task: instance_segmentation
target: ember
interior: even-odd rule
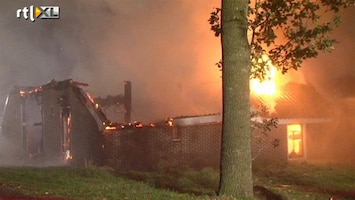
[[[115,126],[107,126],[106,125],[105,130],[116,130],[118,128]]]
[[[173,126],[173,121],[174,119],[170,117],[166,119],[166,123],[170,126]]]
[[[72,156],[70,150],[67,150],[65,153],[65,158],[68,162],[68,160],[72,160]]]
[[[25,97],[32,94],[37,94],[41,92],[42,92],[42,87],[40,86],[38,87],[32,88],[30,87],[20,90],[20,95],[21,97]]]

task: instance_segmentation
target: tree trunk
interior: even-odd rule
[[[251,166],[251,138],[250,115],[250,91],[249,87],[250,73],[250,49],[247,37],[247,33],[248,25],[247,20],[248,0],[222,0],[222,38],[222,55],[223,65],[222,69],[223,105],[223,125],[221,157],[221,175],[219,193],[221,195],[229,195],[237,197],[253,197],[253,189]]]

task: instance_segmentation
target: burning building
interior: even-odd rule
[[[334,117],[334,110],[332,104],[321,96],[314,88],[308,85],[291,82],[285,85],[282,90],[279,90],[277,96],[272,97],[260,95],[252,97],[252,101],[255,105],[260,104],[270,105],[269,101],[271,97],[274,106],[270,112],[266,114],[260,114],[264,117],[269,118],[277,118],[277,128],[272,128],[267,137],[261,134],[253,134],[262,144],[258,146],[254,146],[253,151],[258,156],[258,160],[263,162],[272,161],[305,160],[313,160],[318,159],[317,149],[321,144],[326,135],[325,132],[331,125],[331,121]]]
[[[98,105],[93,100],[81,87],[88,85],[71,80],[57,81],[52,80],[50,83],[36,87],[17,87],[10,92],[6,101],[1,128],[2,139],[6,141],[8,149],[1,149],[7,152],[7,157],[19,161],[26,162],[35,158],[43,158],[45,163],[65,164],[69,162],[76,165],[82,165],[89,161],[91,162],[100,163],[101,153],[101,145],[102,133],[111,123],[107,118]],[[130,108],[130,97],[125,103],[126,107]],[[130,116],[126,113],[125,117],[128,121]],[[125,87],[130,90],[130,84],[128,81],[129,87]]]
[[[207,166],[218,168],[220,161],[221,139],[222,128],[221,123],[223,117],[219,114],[191,116],[170,117],[163,121],[144,127],[127,129],[123,128],[105,132],[103,154],[104,163],[119,170],[151,170],[157,167],[172,167],[182,165],[200,169]],[[278,91],[278,96],[274,100],[274,108],[271,112],[252,119],[253,122],[262,121],[266,119],[277,119],[277,128],[271,128],[271,132],[265,132],[261,129],[255,129],[252,134],[252,154],[254,163],[268,163],[302,161],[351,162],[351,160],[344,160],[335,159],[335,148],[329,148],[340,144],[335,139],[331,145],[327,141],[331,136],[338,137],[345,136],[347,132],[340,132],[344,124],[334,124],[336,116],[333,104],[325,99],[311,86],[297,83],[287,83],[283,89]],[[253,96],[252,104],[257,105],[261,103],[267,104],[267,96]],[[353,146],[347,149],[354,149]]]
[[[209,114],[205,115],[170,117],[153,125],[136,128],[120,128],[105,132],[103,154],[104,163],[119,170],[150,170],[160,166],[171,167],[181,165],[196,168],[202,168],[208,166],[218,168],[220,160],[222,125],[222,114]],[[312,87],[304,84],[294,83],[288,83],[283,89],[278,91],[278,96],[275,100],[275,106],[272,112],[261,114],[257,117],[251,118],[252,122],[259,122],[264,120],[277,121],[277,128],[271,128],[270,133],[260,129],[255,129],[252,134],[252,154],[254,163],[265,163],[295,161],[299,160],[310,161],[324,158],[325,154],[319,147],[324,145],[324,138],[327,137],[333,115],[331,104],[327,101]],[[267,104],[267,96],[252,96],[253,105]]]
[[[202,168],[208,166],[219,168],[222,126],[221,125],[222,118],[220,114],[173,117],[146,126],[138,122],[130,123],[131,95],[131,82],[125,82],[125,95],[110,96],[93,100],[81,87],[88,85],[70,80],[54,81],[38,87],[18,87],[10,92],[7,99],[1,126],[2,138],[8,144],[7,157],[13,158],[23,161],[37,161],[40,157],[46,162],[54,162],[55,164],[72,163],[76,165],[83,165],[87,161],[104,164],[120,170],[150,170],[160,166],[173,166],[186,165],[196,168]],[[266,95],[252,96],[252,104],[257,105],[261,103],[273,106],[270,112],[252,120],[256,121],[265,119],[278,118],[277,128],[273,128],[266,135],[259,130],[255,130],[252,134],[252,152],[254,162],[281,162],[297,160],[307,161],[322,160],[332,161],[333,157],[338,157],[333,148],[329,148],[331,142],[336,146],[336,140],[329,141],[325,138],[343,137],[345,133],[351,133],[352,129],[351,119],[337,122],[333,104],[327,101],[312,87],[304,84],[294,83],[288,83],[280,90],[274,90]],[[116,110],[119,106],[124,106],[122,120],[125,124],[113,123],[106,116],[110,109]],[[349,145],[345,150],[350,152],[355,149]]]
[[[131,94],[132,89],[131,82],[129,81],[125,81],[124,90],[124,95],[121,94],[114,96],[109,95],[105,98],[103,98],[99,97],[94,100],[98,105],[100,105],[101,110],[104,112],[108,119],[115,122],[119,122],[127,124],[131,122],[132,99],[132,92]]]

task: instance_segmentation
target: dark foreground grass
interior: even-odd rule
[[[253,165],[253,172],[254,185],[264,187],[276,193],[281,195],[286,199],[328,199],[332,196],[336,195],[347,196],[351,196],[345,199],[355,200],[355,168],[350,166],[334,165],[318,165],[303,163],[287,163],[275,165]],[[190,169],[184,169],[145,173],[143,172],[129,172],[121,175],[137,180],[143,181],[155,187],[164,188],[172,188],[177,191],[186,192],[198,195],[215,195],[218,188],[219,175],[217,171],[210,168],[206,168],[198,172]]]
[[[96,168],[91,169],[83,168],[68,168],[62,167],[40,168],[0,168],[0,196],[33,197],[51,197],[73,199],[83,199],[87,200],[94,199],[101,200],[108,199],[106,200],[132,199],[163,199],[202,199],[191,194],[181,194],[166,190],[162,190],[151,187],[144,183],[126,179],[115,176],[114,174],[104,169]]]
[[[160,188],[168,189],[180,192],[193,194],[198,195],[202,195],[215,196],[218,188],[219,176],[218,172],[211,168],[205,168],[199,171],[193,170],[189,168],[182,168],[178,169],[173,169],[154,172],[147,172],[131,171],[119,174],[121,176],[136,180],[144,182],[153,187]]]
[[[288,197],[288,199],[328,199],[332,196],[339,196],[339,199],[350,199],[355,200],[355,170],[354,166],[344,165],[327,165],[300,163],[294,163],[290,164],[283,164],[264,166],[254,166],[253,172],[254,176],[254,184],[266,185],[269,188]],[[340,196],[344,196],[344,198],[340,198]]]
[[[26,196],[37,197],[51,197],[71,199],[76,200],[85,199],[104,200],[135,199],[139,200],[150,199],[186,199],[190,200],[199,199],[216,199],[216,191],[218,187],[219,174],[216,170],[209,168],[197,171],[186,168],[171,170],[161,170],[158,172],[131,172],[120,174],[106,168],[99,168],[95,167],[87,168],[51,167],[45,168],[34,168],[25,167],[21,168],[0,168],[0,196],[15,196],[22,197]],[[276,193],[280,194],[286,199],[329,199],[329,197],[335,195],[350,194],[355,191],[355,169],[347,166],[323,165],[314,165],[301,163],[267,166],[253,166],[254,182],[255,185],[262,186]],[[354,199],[352,196],[346,199]]]

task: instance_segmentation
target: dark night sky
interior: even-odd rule
[[[123,92],[123,81],[130,80],[133,84],[133,119],[151,121],[170,116],[220,112],[220,73],[214,65],[220,58],[220,50],[219,39],[214,37],[207,20],[213,8],[219,6],[219,0],[208,1],[204,0],[147,0],[143,1],[137,0],[65,0],[51,1],[15,0],[9,1],[1,0],[0,15],[0,102],[3,102],[8,91],[16,85],[33,86],[44,84],[53,79],[62,80],[70,78],[91,85],[86,89],[94,96],[116,95]],[[355,86],[355,67],[352,60],[355,55],[355,25],[354,8],[344,13],[343,25],[334,34],[339,41],[333,54],[326,54],[307,62],[299,73],[305,73],[306,81],[318,87],[321,92],[326,88],[349,95],[355,95],[354,90],[348,89]],[[25,6],[40,5],[59,5],[61,9],[61,20],[37,20],[35,23],[16,18],[16,10]]]

